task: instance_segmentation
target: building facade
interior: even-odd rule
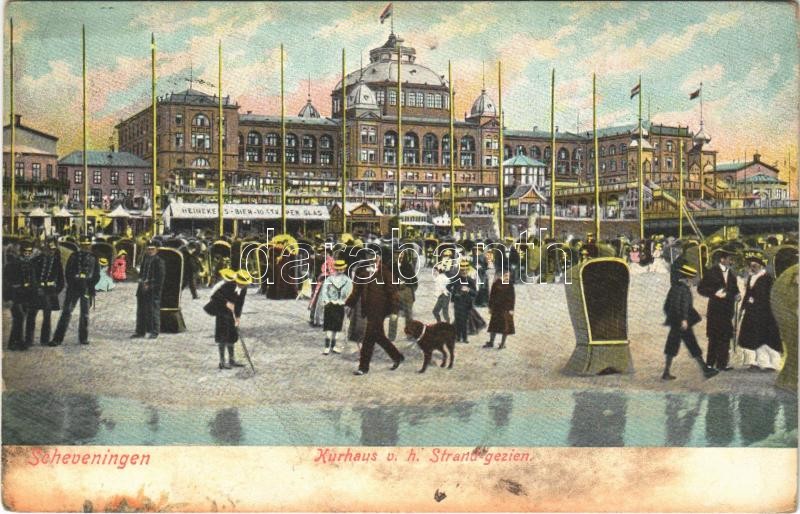
[[[14,165],[16,198],[16,210],[22,214],[38,207],[50,208],[57,204],[66,193],[69,187],[69,181],[66,175],[57,172],[57,137],[22,124],[22,115],[16,115],[14,120],[15,138],[15,161]],[[7,125],[3,127],[3,185],[4,195],[9,195],[11,183],[11,126]],[[4,217],[11,213],[7,200],[4,204]]]
[[[87,151],[87,162],[88,176],[84,177],[83,152],[79,151],[73,152],[58,161],[58,173],[68,178],[69,186],[68,208],[82,209],[85,183],[88,179],[89,195],[88,207],[108,210],[121,203],[127,208],[143,209],[148,207],[152,193],[152,164],[130,153],[110,151]]]
[[[285,117],[286,141],[281,141],[281,117],[239,112],[239,106],[228,98],[223,98],[224,124],[223,146],[226,202],[279,204],[284,179],[288,204],[332,204],[341,198],[342,160],[347,159],[347,201],[373,203],[385,216],[412,209],[436,215],[449,212],[450,182],[449,86],[444,76],[417,62],[416,50],[392,33],[384,45],[370,51],[370,63],[348,74],[330,93],[331,118],[322,118],[310,98],[296,116]],[[595,181],[593,133],[555,130],[555,148],[549,131],[504,129],[504,149],[499,148],[500,127],[494,100],[483,90],[463,119],[455,120],[453,150],[457,214],[492,213],[497,211],[499,162],[521,155],[536,161],[537,174],[543,169],[543,183],[536,185],[538,196],[549,197],[551,185],[550,162],[555,151],[556,215],[581,217],[593,215]],[[640,138],[638,124],[598,129],[599,188],[604,218],[635,218],[638,207],[639,144],[641,140],[645,209],[675,210],[679,193],[679,165],[683,162],[683,188],[689,209],[702,209],[732,201],[741,191],[717,172],[716,154],[702,125],[696,134],[689,127],[659,125],[644,121]],[[183,92],[166,95],[158,100],[158,177],[169,197],[195,201],[216,201],[218,178],[218,98],[191,88]],[[118,124],[120,149],[148,161],[152,158],[152,113],[149,107]],[[514,195],[515,188],[532,184],[510,181],[504,185],[506,199]],[[346,141],[342,140],[342,120],[346,120]],[[396,203],[397,186],[402,192],[401,206]],[[398,106],[402,106],[401,125],[398,132]],[[549,204],[534,212],[548,214]],[[398,92],[398,69],[402,86]],[[285,159],[286,177],[281,175]]]

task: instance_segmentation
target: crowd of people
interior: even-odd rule
[[[608,256],[626,259],[633,272],[647,271],[670,274],[672,286],[664,304],[666,323],[670,328],[665,347],[664,381],[676,379],[670,368],[682,341],[706,378],[731,369],[728,358],[732,340],[744,353],[744,367],[774,371],[780,366],[782,347],[776,321],[770,309],[770,292],[773,281],[762,248],[745,248],[729,243],[716,249],[699,283],[697,266],[680,253],[686,242],[658,236],[632,244],[622,238],[598,244],[590,233],[584,242],[576,239],[563,243],[546,240],[535,264],[530,250],[540,242],[508,239],[501,242],[442,240],[430,245],[431,237],[398,241],[367,235],[337,239],[332,236],[309,242],[282,235],[250,245],[257,251],[243,252],[245,242],[239,241],[240,254],[210,251],[215,241],[162,236],[142,241],[142,259],[129,260],[127,250],[118,249],[112,259],[92,253],[93,239],[83,237],[62,266],[60,241],[52,239],[36,243],[26,240],[6,242],[4,252],[3,300],[10,303],[12,326],[9,335],[8,350],[27,350],[33,343],[37,315],[42,310],[41,345],[62,345],[75,307],[79,307],[78,343],[89,344],[89,311],[98,293],[112,290],[115,282],[136,280],[136,318],[132,338],[158,339],[166,275],[172,272],[158,253],[163,245],[171,247],[183,256],[181,289],[188,287],[196,300],[198,282],[211,286],[210,299],[203,309],[214,319],[215,340],[219,349],[219,370],[242,366],[234,357],[234,344],[239,340],[238,327],[249,288],[271,300],[307,298],[309,325],[320,328],[321,354],[340,354],[346,342],[355,342],[361,348],[356,376],[368,374],[375,344],[382,348],[393,362],[391,369],[397,369],[405,358],[397,344],[400,316],[408,323],[414,319],[420,269],[432,268],[435,306],[421,317],[453,325],[458,343],[464,344],[486,328],[488,337],[482,348],[503,350],[514,333],[515,287],[521,283],[530,284],[530,274],[555,280],[582,261]],[[691,288],[696,286],[698,294],[708,298],[707,331],[708,345],[705,358],[692,328],[702,317],[693,307]],[[51,338],[51,314],[60,310],[59,321]],[[477,308],[488,307],[488,325]],[[234,240],[223,240],[222,248],[233,248]],[[734,269],[734,262],[746,262],[746,269]],[[742,291],[736,278],[740,273],[745,280]],[[557,258],[546,258],[555,249]],[[347,319],[347,333],[342,336]]]

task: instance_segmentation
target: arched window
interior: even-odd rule
[[[265,145],[271,147],[278,147],[279,145],[279,134],[275,133],[268,133],[265,137]]]
[[[384,149],[383,152],[383,164],[396,164],[397,160],[397,133],[393,131],[388,131],[384,133],[383,144]]]
[[[460,141],[460,163],[461,167],[474,167],[475,163],[475,141],[473,137],[465,134]]]
[[[616,171],[616,161],[613,160],[609,162],[609,170],[612,172]]]
[[[254,131],[250,131],[247,136],[247,145],[261,145],[261,137],[259,133]]]
[[[609,150],[608,152],[610,156],[612,156],[616,155],[616,147],[615,145],[611,145],[609,146]]]
[[[539,160],[542,158],[542,154],[540,148],[537,146],[532,146],[531,149],[531,157],[535,159]]]
[[[558,160],[568,160],[569,158],[569,152],[565,148],[561,148],[558,153]]]
[[[666,143],[666,151],[671,152],[673,151],[673,141],[669,140]]]
[[[423,137],[423,164],[430,165],[435,165],[438,161],[438,140],[435,134],[429,133]]]
[[[549,160],[551,159],[552,155],[552,151],[550,147],[549,146],[544,148],[544,159]]]
[[[285,151],[285,155],[286,163],[292,164],[293,163],[297,163],[298,159],[298,139],[296,135],[291,133],[286,134]]]
[[[403,146],[403,164],[415,165],[419,164],[419,137],[413,132],[407,132],[404,137]]]
[[[578,161],[582,160],[583,156],[583,150],[580,148],[575,148],[573,152],[572,158],[574,161]]]
[[[504,145],[503,152],[503,161],[512,157],[512,148],[508,145]]]
[[[375,170],[369,169],[365,171],[363,175],[363,178],[375,178],[376,176]]]
[[[515,151],[515,155],[527,155],[527,152],[524,146],[522,145],[517,145]]]
[[[196,127],[210,127],[210,120],[204,113],[199,113],[193,118],[192,125]]]
[[[450,138],[449,134],[443,136],[441,141],[442,151],[442,165],[450,165]]]
[[[207,158],[199,157],[195,159],[191,162],[191,167],[196,168],[210,168],[210,163]]]
[[[625,143],[621,143],[619,146],[619,152],[622,156],[623,155],[625,154],[627,150],[627,146]]]
[[[606,155],[606,149],[604,146],[600,146],[599,149],[599,156],[601,157],[605,157]]]

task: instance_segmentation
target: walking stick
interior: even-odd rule
[[[244,339],[239,334],[239,340],[241,343],[243,350],[245,356],[254,374],[256,373],[255,370],[254,366],[246,346],[245,343]]]

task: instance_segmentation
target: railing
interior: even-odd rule
[[[692,212],[692,216],[696,218],[717,217],[726,218],[753,217],[798,216],[798,205],[797,201],[787,201],[791,205],[778,207],[754,207],[711,209],[700,210]],[[645,219],[664,219],[677,218],[678,214],[678,210],[671,210],[669,211],[645,212]]]

